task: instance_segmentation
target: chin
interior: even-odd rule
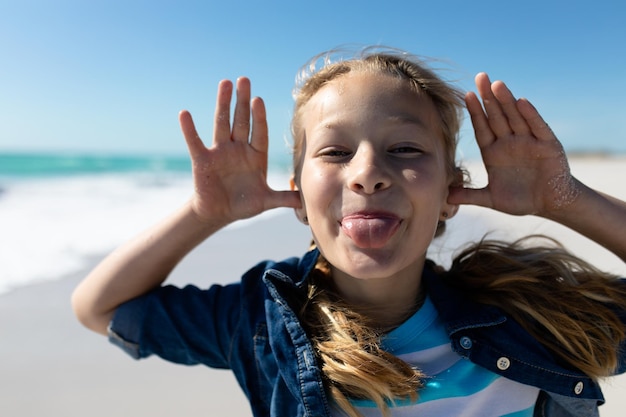
[[[344,262],[332,262],[330,259],[326,258],[335,268],[340,270],[344,273],[354,278],[367,280],[368,279],[377,279],[386,277],[390,277],[398,273],[402,268],[397,267],[400,263],[393,257],[393,253],[383,253],[379,250],[364,251],[357,253],[353,253],[347,256]]]

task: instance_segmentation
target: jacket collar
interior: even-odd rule
[[[507,319],[504,313],[496,307],[483,305],[472,301],[459,289],[445,282],[444,278],[436,272],[434,262],[427,260],[425,264],[422,276],[422,281],[432,301],[445,323],[450,335],[469,328],[488,327],[504,323]],[[273,265],[266,275],[266,279],[272,283],[274,287],[281,288],[288,293],[294,289],[298,292],[306,290],[306,284],[309,275],[314,268],[320,254],[318,248],[314,248],[299,259],[294,258]]]
[[[320,252],[315,248],[308,252],[299,259],[295,258],[291,258],[285,261],[272,265],[266,272],[266,277],[276,285],[282,287],[286,286],[299,289],[305,288],[307,281],[309,275],[315,266]]]
[[[504,313],[496,307],[479,304],[470,300],[458,289],[445,282],[444,278],[434,271],[435,264],[431,261],[427,261],[424,270],[422,280],[431,299],[443,320],[450,335],[469,328],[488,327],[504,323],[507,319]]]

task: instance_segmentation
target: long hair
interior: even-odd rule
[[[301,319],[310,336],[322,368],[326,387],[337,404],[351,417],[357,417],[358,413],[349,402],[350,398],[372,399],[383,412],[387,412],[389,403],[399,399],[417,399],[417,390],[422,387],[423,373],[380,348],[381,332],[373,327],[364,312],[357,312],[349,305],[345,303],[333,288],[329,265],[321,257],[316,269],[311,276],[308,297],[301,312]],[[343,51],[333,51],[314,57],[300,72],[294,91],[295,106],[292,122],[294,181],[298,184],[305,145],[302,118],[306,104],[326,84],[351,72],[370,73],[393,77],[405,81],[408,89],[418,96],[425,95],[432,101],[438,114],[445,152],[446,170],[453,185],[461,185],[466,178],[466,173],[454,163],[464,105],[464,94],[437,75],[422,59],[398,50],[375,47],[365,49],[351,58],[345,59],[340,56]],[[435,234],[440,235],[445,229],[445,221],[440,221]]]
[[[455,257],[449,271],[438,268],[439,277],[452,286],[462,289],[469,298],[477,302],[498,307],[516,321],[530,334],[552,352],[561,362],[581,371],[595,379],[612,375],[619,364],[620,346],[626,339],[626,331],[617,311],[626,311],[626,285],[614,276],[600,271],[567,251],[553,239],[543,236],[532,236],[510,243],[486,240],[473,244]],[[381,333],[371,326],[367,317],[357,312],[341,299],[333,286],[327,262],[321,256],[310,278],[308,296],[301,312],[301,319],[310,336],[321,365],[327,389],[340,408],[350,417],[361,416],[348,400],[353,399],[369,399],[375,402],[384,415],[388,415],[390,404],[398,400],[409,399],[415,401],[427,375],[380,348]],[[536,244],[537,238],[544,241]]]
[[[367,316],[356,311],[339,296],[334,287],[330,278],[330,266],[321,255],[315,269],[310,275],[307,299],[301,311],[300,318],[308,332],[320,362],[326,387],[334,401],[351,417],[358,417],[359,414],[350,403],[350,399],[371,399],[385,414],[388,409],[388,403],[400,399],[417,400],[417,390],[423,386],[422,380],[425,376],[422,372],[382,349],[380,339],[383,333],[371,324]]]
[[[603,273],[570,254],[554,242],[537,246],[527,246],[529,239],[510,244],[484,240],[466,249],[455,258],[449,271],[441,273],[441,278],[462,289],[477,302],[497,306],[521,324],[529,333],[553,352],[562,361],[594,378],[599,378],[611,374],[618,364],[619,347],[625,338],[625,331],[616,311],[626,309],[626,291],[616,278]],[[321,257],[310,278],[308,294],[299,315],[311,339],[324,376],[325,386],[336,403],[351,417],[360,416],[349,399],[369,399],[375,402],[386,416],[393,401],[408,399],[416,400],[426,374],[381,349],[382,332],[374,327],[366,314],[353,308],[344,301],[333,286],[328,263]],[[440,119],[448,170],[453,185],[461,185],[467,177],[454,161],[463,105],[463,94],[439,77],[416,57],[394,51],[367,50],[355,58],[332,63],[324,58],[324,66],[318,70],[314,64],[306,67],[295,91],[296,102],[292,124],[294,175],[297,184],[305,145],[301,122],[303,108],[313,95],[327,83],[352,71],[370,72],[407,80],[407,87],[419,94],[426,94],[434,103]],[[445,223],[441,221],[436,234],[443,233]]]
[[[565,250],[556,240],[543,236],[530,236],[511,243],[492,241],[484,241],[463,251],[454,259],[449,271],[442,275],[450,284],[461,288],[473,299],[481,303],[496,306],[508,314],[564,363],[596,379],[611,375],[617,369],[621,343],[625,340],[626,330],[616,311],[626,311],[626,284],[612,275],[603,272]],[[533,244],[538,239],[542,242]]]

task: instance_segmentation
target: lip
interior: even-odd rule
[[[398,216],[396,214],[384,211],[356,211],[358,212],[353,212],[346,215],[342,216],[341,220],[339,220],[339,224],[342,224],[345,220],[364,219],[384,219],[402,221],[402,219]]]

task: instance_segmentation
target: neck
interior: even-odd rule
[[[335,285],[339,294],[350,304],[352,309],[368,318],[372,326],[384,331],[388,331],[400,325],[422,306],[425,296],[422,290],[421,279],[423,264],[418,268],[410,268],[391,277],[366,279],[354,278],[333,269],[332,274]]]

